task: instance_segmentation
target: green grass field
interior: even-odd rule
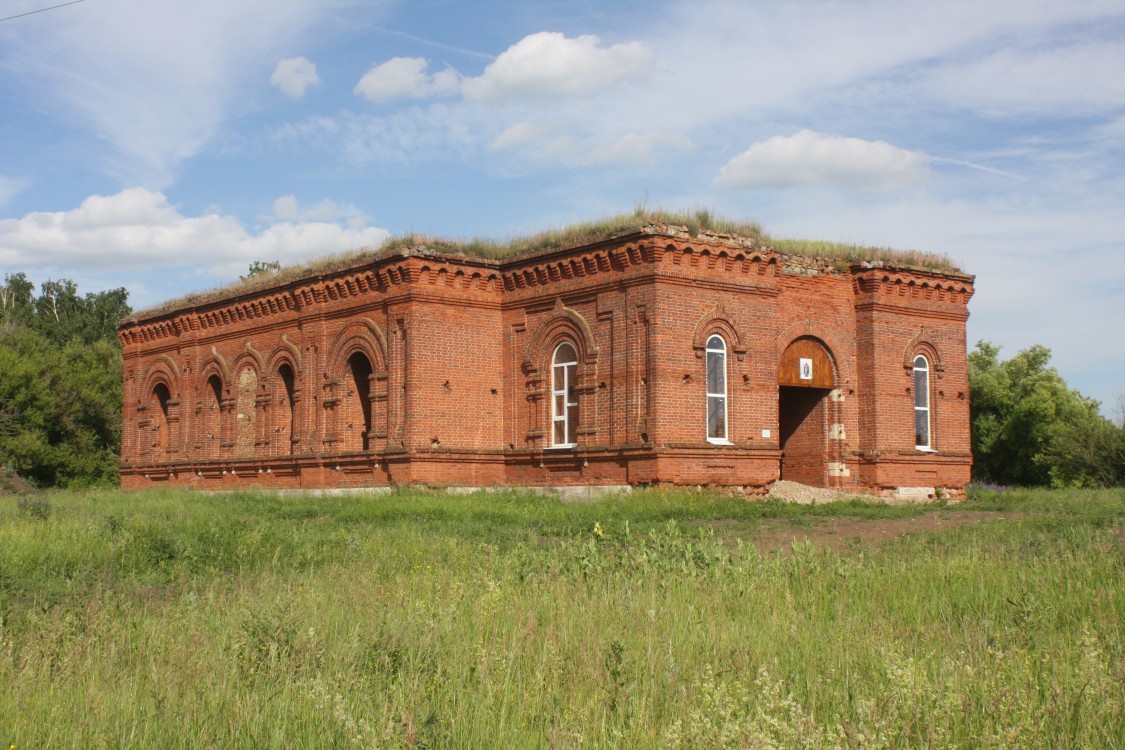
[[[410,491],[373,498],[280,498],[263,494],[49,494],[33,500],[0,497],[0,743],[18,748],[723,748],[1125,748],[1125,490],[1093,492],[1009,491],[945,508],[876,506],[856,502],[802,507],[690,492],[644,492],[587,505],[516,493],[458,496]]]

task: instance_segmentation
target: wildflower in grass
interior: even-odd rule
[[[593,533],[594,537],[601,541],[604,537],[604,533],[602,528],[599,522],[595,522],[592,533]]]
[[[753,680],[749,681],[736,677],[720,680],[711,666],[707,664],[701,678],[693,682],[690,689],[691,707],[667,727],[661,741],[661,746],[667,748],[689,748],[693,750],[722,749],[737,747],[758,750],[778,750],[795,747],[830,750],[843,750],[847,745],[845,733],[840,727],[825,728],[819,725],[811,712],[794,698],[782,682],[773,678],[766,667],[761,667]]]
[[[386,729],[380,734],[366,718],[354,716],[343,695],[329,690],[319,677],[311,683],[309,691],[311,697],[321,711],[332,716],[344,731],[346,736],[355,747],[362,748],[377,747],[389,739],[394,726],[389,723]]]

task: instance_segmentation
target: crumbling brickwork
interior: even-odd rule
[[[411,249],[341,269],[191,307],[137,316],[120,327],[125,367],[121,476],[126,489],[172,484],[216,489],[258,485],[291,488],[401,484],[456,485],[680,484],[760,487],[781,477],[831,487],[964,487],[971,465],[965,329],[973,277],[872,263],[838,267],[824,261],[788,257],[747,239],[663,227],[646,227],[592,244],[497,261]],[[721,393],[708,392],[708,344],[722,361]],[[928,366],[928,394],[914,394],[917,357]],[[563,344],[576,361],[563,368],[555,357]],[[924,446],[916,434],[920,418],[928,428]]]

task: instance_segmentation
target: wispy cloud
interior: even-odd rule
[[[348,0],[317,2],[310,0],[199,0],[189,3],[137,3],[126,0],[101,0],[73,6],[64,12],[35,16],[16,30],[0,29],[4,42],[2,65],[34,93],[40,103],[58,112],[62,120],[82,123],[117,150],[108,166],[126,183],[160,188],[172,182],[182,161],[198,153],[212,139],[247,83],[264,80],[270,66],[293,41],[323,19],[326,12],[343,6]]]
[[[465,47],[453,45],[437,41],[433,39],[404,32],[400,30],[377,26],[366,26],[360,25],[361,27],[384,35],[417,43],[424,46],[445,51],[472,58],[488,61],[495,59],[494,55]]]
[[[1118,111],[1125,103],[1125,85],[1113,71],[1125,70],[1125,47],[1117,39],[1060,45],[1039,43],[995,50],[983,56],[949,60],[946,64],[929,69],[916,83],[923,93],[962,109],[975,109],[994,115],[1048,115],[1065,119]]]
[[[0,175],[0,208],[4,207],[13,197],[23,191],[28,186],[28,181]]]
[[[517,122],[507,127],[490,142],[489,146],[490,150],[501,151],[516,148],[542,141],[547,138],[558,137],[559,133],[568,129],[572,125],[562,118],[557,118],[549,121],[539,122]]]
[[[424,108],[416,107],[395,111],[384,116],[349,115],[312,125],[309,132],[320,132],[330,138],[337,137],[342,151],[342,161],[346,168],[379,167],[394,164],[397,170],[406,165],[469,157],[480,148],[482,125],[478,117],[441,102]]]
[[[736,116],[783,117],[787,122],[824,115],[825,98],[854,86],[873,85],[879,102],[893,114],[928,106],[988,113],[1007,100],[1050,106],[1051,95],[1070,102],[1111,98],[1103,89],[1115,86],[1115,46],[1125,19],[1120,0],[1091,0],[1063,4],[1048,0],[998,0],[984,4],[970,0],[934,3],[869,0],[859,3],[716,0],[675,2],[637,35],[657,53],[659,102],[675,101],[677,106],[665,108],[666,125],[681,130]],[[1107,42],[1090,44],[1089,39],[1103,34]],[[1046,73],[1037,84],[1033,71],[1041,69]],[[970,87],[964,98],[958,81]],[[833,103],[848,103],[846,97],[833,99]],[[1070,48],[1067,38],[1081,42]]]
[[[284,195],[274,201],[273,214],[264,218],[270,223],[321,222],[342,222],[350,228],[365,229],[369,222],[369,217],[352,204],[341,204],[326,198],[311,206],[302,206],[294,195]]]
[[[570,166],[587,166],[596,167],[617,164],[643,165],[658,159],[660,150],[689,151],[695,147],[693,141],[684,134],[666,131],[655,131],[640,133],[627,133],[611,142],[599,142],[590,138],[579,138],[572,134],[573,124],[565,121],[557,120],[536,124],[519,122],[507,128],[492,141],[490,148],[495,151],[520,149],[527,158],[561,163]]]

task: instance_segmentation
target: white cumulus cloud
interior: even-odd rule
[[[871,141],[857,138],[824,135],[810,130],[804,130],[792,136],[777,136],[755,144],[722,167],[716,179],[716,185],[734,188],[779,188],[818,185],[827,185],[869,190],[887,189],[915,184],[928,176],[931,157],[923,153],[902,149],[882,141]]]
[[[309,87],[318,85],[320,81],[315,64],[303,56],[284,59],[278,63],[269,81],[288,96],[295,98],[302,98]]]
[[[431,96],[455,92],[459,85],[459,79],[455,71],[447,69],[431,74],[427,72],[428,62],[425,58],[415,57],[395,57],[368,70],[354,88],[354,93],[373,103],[382,103],[401,98],[412,98],[419,99]]]
[[[330,202],[303,212],[294,199],[284,198],[274,207],[279,221],[257,231],[248,228],[236,217],[215,212],[186,217],[162,192],[132,187],[110,196],[89,196],[76,208],[66,211],[28,213],[24,217],[0,220],[0,267],[24,269],[59,268],[71,275],[80,270],[151,269],[172,266],[193,266],[210,275],[229,276],[242,272],[252,260],[279,260],[285,263],[361,247],[380,245],[388,236],[387,230],[369,225],[367,218]],[[348,215],[344,224],[324,219],[305,220],[317,214]]]
[[[640,42],[630,42],[604,47],[597,36],[587,35],[571,38],[557,32],[539,32],[525,37],[509,48],[487,67],[481,76],[463,81],[462,90],[467,99],[493,101],[517,98],[556,98],[589,96],[621,83],[643,81],[650,75],[653,58],[652,49]]]

